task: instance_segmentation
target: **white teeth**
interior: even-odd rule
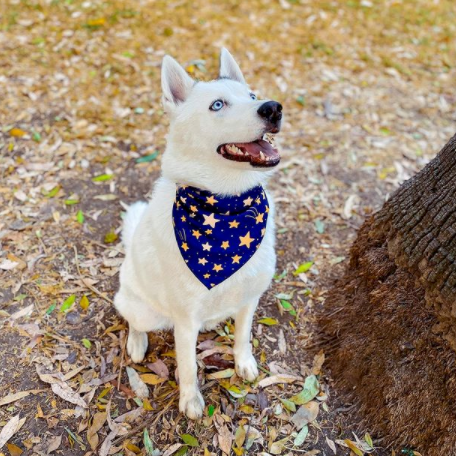
[[[274,139],[273,135],[272,135],[268,133],[266,134],[265,134],[263,139],[272,145],[274,145]]]
[[[246,153],[245,153],[236,146],[234,144],[230,144],[230,145],[225,146],[227,151],[231,154],[234,155],[243,156],[248,154]]]
[[[260,156],[261,160],[265,160],[266,158],[263,152],[260,151]]]

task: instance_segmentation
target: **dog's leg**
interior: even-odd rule
[[[179,375],[180,396],[179,407],[180,411],[186,414],[186,416],[192,419],[196,419],[202,416],[204,405],[204,400],[198,388],[197,379],[196,346],[199,328],[196,322],[187,321],[181,322],[175,322],[175,328],[174,333],[175,339],[176,353]]]
[[[129,331],[127,343],[127,351],[131,358],[133,362],[138,363],[143,360],[148,347],[148,338],[146,332],[141,332],[136,330],[129,324]]]
[[[171,321],[156,312],[151,306],[144,302],[136,295],[127,288],[123,287],[121,282],[121,287],[114,300],[115,306],[118,312],[128,321],[129,327],[129,331],[127,343],[127,351],[133,362],[138,363],[143,360],[147,350],[148,344],[147,332],[172,327]]]
[[[253,381],[258,375],[258,370],[257,363],[252,353],[252,348],[250,342],[251,330],[254,313],[258,303],[255,301],[240,309],[235,316],[235,341],[234,346],[235,368],[238,375],[243,378],[249,381]]]

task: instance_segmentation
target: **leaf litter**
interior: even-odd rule
[[[335,4],[310,1],[243,2],[234,9],[228,3],[201,2],[168,4],[127,1],[43,2],[35,1],[1,5],[0,51],[2,104],[0,108],[0,354],[2,358],[0,416],[0,452],[47,455],[57,450],[77,454],[197,454],[296,454],[313,455],[325,452],[386,455],[392,452],[376,447],[376,436],[356,437],[358,419],[353,412],[345,415],[324,368],[325,349],[315,356],[310,349],[317,343],[313,321],[315,307],[324,305],[326,289],[343,266],[358,224],[381,205],[386,195],[425,163],[454,131],[455,22],[452,2],[340,2]],[[260,366],[260,378],[248,385],[234,372],[232,349],[235,322],[228,322],[217,331],[201,335],[198,350],[199,376],[207,406],[201,423],[189,422],[177,412],[178,392],[172,337],[167,333],[152,334],[146,363],[135,365],[125,356],[126,326],[110,307],[123,254],[119,241],[122,206],[145,196],[159,171],[168,123],[160,105],[159,64],[165,51],[177,57],[195,78],[215,78],[219,46],[226,45],[239,60],[248,80],[259,94],[277,99],[285,106],[286,116],[282,132],[277,138],[283,159],[270,187],[277,201],[277,273],[272,287],[261,302],[253,328],[253,347]]]

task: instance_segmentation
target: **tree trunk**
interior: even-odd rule
[[[427,456],[443,456],[456,455],[456,134],[434,159],[419,173],[400,187],[381,210],[364,223],[351,250],[350,264],[344,276],[332,290],[326,302],[322,321],[324,332],[337,341],[328,361],[336,382],[358,401],[370,427],[380,433],[397,451],[406,448],[413,448]]]

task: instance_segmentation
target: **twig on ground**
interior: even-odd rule
[[[126,439],[131,437],[142,431],[144,428],[155,425],[158,420],[170,408],[174,401],[174,396],[168,403],[157,415],[153,415],[143,422],[134,428],[126,434],[119,437],[111,443],[115,446],[122,442]],[[179,391],[176,391],[171,395],[173,396]]]
[[[111,299],[107,297],[97,289],[85,280],[80,271],[78,257],[77,247],[73,245],[73,247],[75,254],[75,261],[77,270],[79,277],[83,283],[86,287],[106,301],[113,305],[114,305],[114,303]]]
[[[306,284],[301,282],[293,281],[289,281],[285,282],[278,282],[283,285],[292,286],[302,288],[306,288],[310,287]]]
[[[119,371],[117,383],[118,386],[118,388],[121,383],[121,378],[122,372],[125,356],[126,345],[127,341],[128,335],[125,335],[124,338],[122,346],[121,360],[120,361]]]

